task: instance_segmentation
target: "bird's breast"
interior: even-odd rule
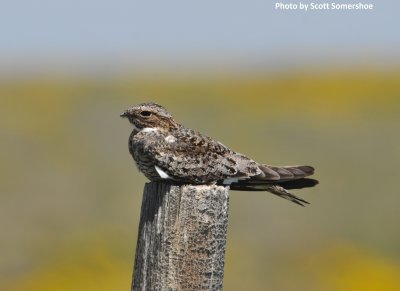
[[[138,168],[149,180],[153,181],[160,180],[161,177],[156,168],[155,157],[155,151],[162,150],[163,145],[166,141],[166,136],[159,131],[155,130],[150,131],[141,131],[132,135],[131,136],[129,142],[129,150]]]

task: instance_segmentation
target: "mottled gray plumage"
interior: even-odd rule
[[[262,191],[267,191],[302,205],[308,202],[290,193],[285,189],[296,189],[315,186],[318,181],[304,177],[314,174],[314,167],[304,166],[276,167],[258,163],[243,155],[235,152],[219,142],[194,130],[185,127],[176,122],[163,106],[153,103],[144,103],[136,106],[129,107],[121,116],[128,118],[134,128],[129,138],[129,150],[140,171],[151,181],[168,181],[181,184],[221,184],[230,185],[231,190]]]

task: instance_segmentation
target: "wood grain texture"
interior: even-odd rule
[[[229,201],[228,188],[221,186],[174,186],[157,182],[152,182],[145,185],[141,211],[141,215],[135,261],[132,290],[222,290],[228,219],[228,205]]]

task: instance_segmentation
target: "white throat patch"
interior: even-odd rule
[[[136,126],[134,126],[136,125],[132,123],[133,129],[139,132],[145,132],[143,133],[150,132],[154,132],[159,130],[156,128],[148,128],[150,127],[143,128],[141,129]]]
[[[156,128],[144,128],[140,131],[145,133],[148,132],[154,132],[159,130]]]

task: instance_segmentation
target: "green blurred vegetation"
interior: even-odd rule
[[[329,70],[304,69],[275,72],[247,72],[241,75],[227,72],[181,75],[127,73],[105,76],[65,75],[59,74],[0,79],[0,159],[0,222],[2,229],[0,240],[0,290],[128,290],[130,283],[143,184],[147,181],[136,170],[126,147],[130,126],[118,116],[127,106],[145,101],[155,101],[167,107],[179,121],[219,139],[225,144],[258,160],[273,164],[311,164],[317,168],[316,176],[322,183],[316,188],[297,193],[312,203],[308,208],[301,208],[264,193],[231,193],[230,216],[225,278],[225,290],[400,290],[400,253],[399,212],[400,194],[398,189],[400,154],[400,70],[342,68]]]

